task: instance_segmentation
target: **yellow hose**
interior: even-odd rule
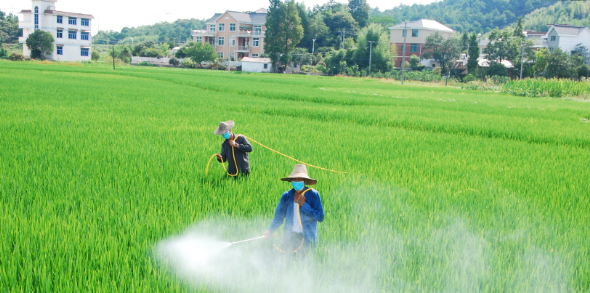
[[[338,171],[325,168],[312,165],[301,161],[284,154],[279,152],[264,145],[251,138],[244,135],[238,135],[234,138],[234,142],[239,136],[243,136],[247,139],[250,140],[259,145],[271,151],[283,156],[292,160],[310,167],[332,172],[347,174],[349,172]],[[224,166],[224,164],[222,161],[222,165],[225,172],[230,176],[237,176],[239,172],[239,169],[235,158],[234,147],[232,147],[232,153],[234,161],[234,163],[236,167],[236,174],[231,174],[227,172]],[[215,153],[209,160],[206,169],[206,175],[208,175],[209,166],[212,159],[212,158],[217,155]]]

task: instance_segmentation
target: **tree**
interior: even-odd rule
[[[45,54],[52,54],[54,46],[54,39],[51,33],[41,30],[36,30],[35,32],[29,35],[26,41],[26,45],[31,51],[31,58],[37,58],[44,59]]]
[[[303,29],[296,5],[294,0],[287,0],[287,2],[282,2],[279,0],[271,0],[266,19],[266,26],[264,50],[270,57],[274,65],[281,61],[286,62],[290,52],[294,50],[295,47],[303,37]]]
[[[19,21],[17,16],[12,14],[6,15],[4,12],[0,11],[0,43],[14,43],[18,42],[18,37],[22,29],[19,29]]]
[[[547,68],[548,63],[547,62],[547,55],[549,54],[549,50],[547,48],[543,48],[538,51],[535,52],[535,63],[533,66],[533,70],[535,77],[541,77],[545,76],[545,72]]]
[[[427,36],[425,46],[426,53],[422,54],[426,58],[431,58],[440,63],[441,69],[441,73],[443,74],[447,73],[452,65],[459,55],[461,49],[458,44],[458,40],[451,37],[444,39],[438,32],[433,35]]]
[[[566,52],[562,51],[560,48],[556,48],[546,56],[547,64],[545,76],[549,78],[571,78],[577,76],[577,66],[573,67],[570,61],[571,60]]]
[[[504,60],[515,60],[520,54],[520,46],[516,45],[516,42],[510,42],[513,33],[508,30],[500,30],[496,29],[491,32],[489,38],[489,42],[488,46],[484,49],[484,54],[487,54],[487,59],[491,61],[495,61],[499,63]]]
[[[319,44],[323,44],[328,42],[324,42],[329,33],[329,29],[325,23],[322,13],[316,13],[311,19],[309,23],[308,30],[304,33],[312,38],[310,39],[315,39],[315,48],[317,48]]]
[[[513,32],[513,36],[516,37],[525,38],[526,36],[523,31],[523,17],[519,17],[518,20],[517,24],[514,31]]]
[[[476,33],[474,31],[469,37],[468,56],[467,69],[469,74],[475,75],[478,64],[477,60],[480,54],[480,51]]]
[[[571,52],[571,55],[576,55],[582,57],[583,62],[587,64],[589,63],[590,57],[589,50],[585,46],[580,43],[581,44],[577,44]]]
[[[94,61],[96,61],[100,59],[100,53],[99,55],[98,51],[94,50],[92,50],[91,56],[91,60]]]
[[[218,55],[213,47],[208,43],[202,44],[204,43],[196,43],[186,49],[185,48],[186,56],[190,58],[193,62],[199,64],[200,67],[202,67],[202,62],[215,62],[219,56]]]
[[[353,55],[354,62],[358,65],[361,70],[369,67],[369,61],[371,61],[371,71],[377,72],[378,71],[385,72],[390,71],[392,67],[389,49],[390,42],[387,33],[383,31],[380,25],[376,24],[372,24],[362,29],[359,33],[357,47]],[[372,42],[372,48],[369,42]]]
[[[370,7],[366,0],[349,0],[348,5],[349,10],[350,8],[350,13],[353,18],[355,19],[358,24],[359,27],[362,28],[366,27],[368,24]]]

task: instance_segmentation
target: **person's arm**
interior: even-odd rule
[[[285,192],[281,198],[281,199],[277,207],[275,212],[275,216],[268,230],[272,232],[273,231],[274,231],[282,225],[286,216],[288,205],[287,201],[288,193],[289,192]]]
[[[243,136],[239,136],[236,140],[237,146],[237,148],[244,152],[252,152],[252,147],[248,140]]]
[[[225,163],[227,159],[224,149],[224,145],[222,142],[221,150],[220,154],[217,154],[217,158],[218,162],[223,163],[224,161]]]
[[[320,197],[318,191],[313,190],[308,193],[314,192],[314,194],[310,194],[303,205],[300,207],[301,211],[308,215],[310,217],[319,222],[322,222],[324,218],[324,212]]]

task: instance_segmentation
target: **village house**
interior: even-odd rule
[[[421,58],[421,64],[426,66],[428,68],[434,68],[440,66],[432,59],[424,59],[423,56],[428,50],[424,47],[427,37],[431,36],[438,32],[443,38],[447,38],[452,37],[455,32],[450,28],[434,20],[426,19],[421,19],[416,21],[398,24],[389,28],[391,32],[390,35],[390,43],[395,44],[397,48],[397,51],[394,62],[394,67],[401,67],[403,57],[404,55],[407,62],[412,54]],[[406,45],[404,47],[404,37]]]
[[[20,12],[23,16],[21,21],[19,21],[19,26],[23,31],[23,36],[19,38],[19,43],[23,43],[23,55],[28,58],[31,54],[31,50],[25,45],[28,36],[37,30],[42,30],[51,33],[54,39],[54,51],[44,57],[48,59],[58,61],[87,61],[91,60],[91,24],[93,15],[60,11],[56,10],[55,4],[58,0],[33,0],[31,4],[31,9],[25,9]]]
[[[547,34],[543,37],[545,40],[548,48],[552,52],[555,48],[559,48],[565,52],[570,52],[574,49],[576,45],[580,44],[586,47],[586,48],[590,48],[590,29],[587,27],[580,27],[563,24],[548,24],[549,28]]]
[[[253,12],[240,12],[228,11],[216,14],[206,22],[206,30],[192,30],[193,42],[208,43],[214,47],[220,58],[227,58],[228,54],[231,60],[239,60],[245,57],[259,58],[264,52],[264,39],[267,10],[262,8]]]

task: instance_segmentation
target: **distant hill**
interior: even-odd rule
[[[114,44],[136,43],[151,41],[157,43],[162,43],[167,42],[173,44],[179,44],[184,43],[191,38],[191,31],[195,29],[204,29],[206,20],[190,19],[179,19],[173,22],[162,22],[152,25],[147,25],[129,28],[127,27],[123,28],[120,32],[114,31],[99,31],[93,38],[93,42],[96,44]]]
[[[403,22],[404,20],[411,21],[423,18],[436,20],[459,32],[463,32],[467,31],[471,32],[486,33],[497,27],[502,28],[506,27],[517,21],[519,17],[523,17],[537,9],[547,7],[557,3],[553,0],[444,0],[425,5],[414,4],[410,6],[406,5],[401,5],[397,7],[383,11],[373,10],[372,17],[376,18],[386,16],[393,17],[397,23]]]
[[[590,27],[590,2],[586,1],[566,1],[564,2],[558,2],[548,7],[541,8],[527,15],[524,19],[524,28],[528,30],[541,31],[547,31],[547,24],[568,24],[578,26],[586,26]]]

